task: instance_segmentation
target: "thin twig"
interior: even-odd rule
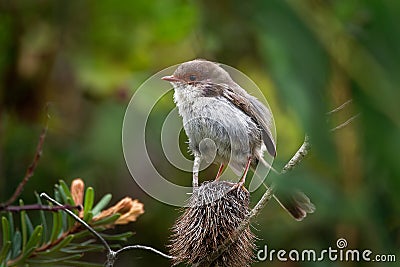
[[[294,155],[284,167],[281,172],[281,174],[283,174],[291,170],[301,162],[303,158],[307,155],[309,150],[310,150],[311,145],[310,144],[308,135],[305,136],[302,146],[297,150],[297,151]]]
[[[348,104],[352,103],[353,100],[351,99],[347,101],[338,107],[326,113],[328,115],[335,113],[345,108]]]
[[[361,114],[359,113],[355,115],[350,118],[343,123],[331,129],[330,131],[333,132],[335,131],[343,128],[349,124]]]
[[[60,210],[73,209],[81,210],[82,208],[82,206],[81,205],[75,206],[68,205],[58,206],[51,206],[36,204],[29,204],[31,205],[15,206],[7,206],[0,210],[5,211],[14,212],[29,211],[38,210],[49,211],[53,211],[55,212]]]
[[[169,259],[173,259],[175,257],[166,254],[158,250],[148,246],[140,245],[129,245],[131,246],[126,246],[116,251],[116,254],[118,254],[127,250],[140,249],[144,250],[148,250],[157,254],[165,258]]]
[[[0,204],[0,210],[4,210],[7,206],[11,205],[21,194],[26,184],[33,175],[38,163],[40,158],[42,154],[44,141],[48,130],[48,123],[49,117],[47,114],[47,110],[46,112],[46,116],[45,125],[39,137],[39,140],[37,145],[35,154],[32,162],[28,168],[27,169],[25,175],[21,181],[11,197],[5,202]]]
[[[116,251],[113,251],[105,239],[95,230],[87,223],[82,219],[75,214],[69,209],[62,209],[75,219],[75,221],[80,223],[94,235],[103,245],[107,251],[107,260],[104,266],[110,267],[114,266],[115,261],[117,260],[117,256],[121,253],[127,250],[138,249],[148,250],[153,252],[168,259],[172,259],[173,257],[166,254],[158,250],[148,246],[140,245],[136,245],[126,246]],[[39,197],[44,198],[55,205],[62,207],[66,207],[61,204],[49,196],[45,193],[41,193]]]

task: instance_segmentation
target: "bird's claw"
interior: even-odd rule
[[[242,190],[247,191],[247,190],[244,186],[244,182],[241,181],[237,183],[232,183],[232,187],[230,188],[228,192],[232,191],[236,189],[238,194],[240,190]]]

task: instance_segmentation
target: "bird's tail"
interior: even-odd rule
[[[308,213],[313,213],[315,210],[315,206],[306,195],[302,192],[298,190],[288,190],[280,191],[279,188],[275,188],[274,197],[278,202],[295,220],[300,221],[306,217]],[[274,169],[262,158],[258,160],[265,166],[272,169],[276,173],[280,174]]]
[[[308,213],[313,213],[315,210],[315,206],[310,200],[304,193],[300,191],[296,191],[292,193],[289,195],[281,195],[278,190],[278,192],[275,192],[274,197],[278,202],[295,220],[300,221],[305,218]]]

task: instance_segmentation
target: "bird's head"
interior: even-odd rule
[[[201,59],[198,59],[190,61],[181,64],[175,71],[172,76],[166,76],[161,79],[171,82],[173,85],[182,83],[186,84],[193,85],[204,83],[229,84],[232,80],[228,73],[221,67],[216,63],[209,61]]]

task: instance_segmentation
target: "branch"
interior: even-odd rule
[[[3,210],[15,201],[21,194],[25,185],[33,175],[38,163],[42,153],[44,141],[48,130],[48,121],[49,117],[50,116],[46,115],[45,125],[39,137],[39,140],[37,145],[35,154],[32,162],[28,168],[27,169],[25,175],[21,181],[11,197],[5,202],[0,204],[0,210]],[[46,113],[47,115],[47,110]]]
[[[286,172],[290,171],[299,164],[308,153],[311,147],[308,135],[306,135],[302,145],[297,151],[294,155],[284,167],[281,172],[281,174],[288,173]]]
[[[107,260],[104,266],[110,267],[114,266],[115,261],[116,261],[119,254],[127,250],[137,249],[148,250],[168,259],[174,258],[173,257],[151,247],[146,246],[142,245],[136,245],[126,246],[116,251],[112,250],[110,246],[104,238],[98,233],[87,223],[70,210],[68,209],[62,209],[69,215],[74,218],[74,220],[80,223],[98,239],[103,245],[107,251]],[[61,207],[66,207],[61,204],[49,196],[45,193],[41,193],[39,197],[44,198],[55,205]]]
[[[338,107],[326,113],[327,115],[331,115],[332,114],[340,111],[346,107],[347,105],[351,104],[353,100],[351,99],[349,100],[348,100],[344,103]]]
[[[172,259],[173,257],[155,249],[151,247],[142,245],[129,245],[131,246],[126,246],[116,251],[115,253],[118,254],[127,250],[139,249],[146,250],[153,252],[163,257],[168,259]]]
[[[351,117],[347,120],[341,124],[331,129],[330,131],[333,132],[337,130],[339,130],[343,128],[349,124],[361,114],[359,113]]]

